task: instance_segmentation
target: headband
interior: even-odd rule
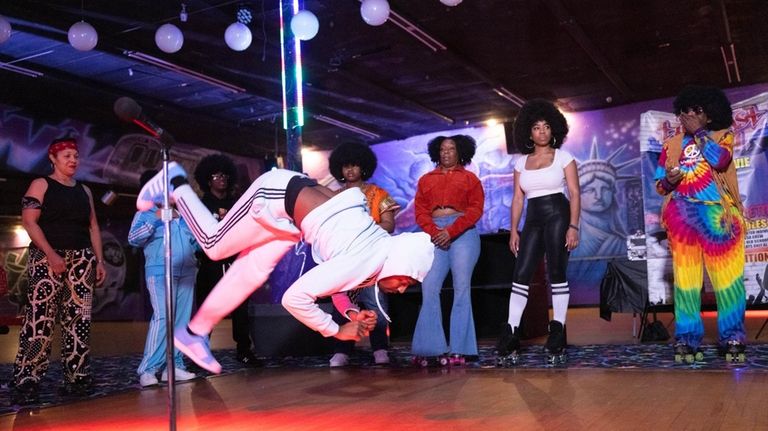
[[[76,141],[72,139],[66,140],[58,140],[53,142],[49,147],[48,151],[49,155],[51,155],[55,157],[58,152],[68,149],[72,149],[78,151],[78,149]]]

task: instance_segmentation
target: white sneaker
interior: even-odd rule
[[[329,361],[330,367],[342,367],[348,365],[349,359],[348,355],[343,353],[335,353]]]
[[[137,209],[141,211],[146,211],[153,208],[157,204],[162,202],[164,189],[162,180],[163,176],[161,171],[153,177],[143,186],[138,195],[136,203]],[[188,177],[183,168],[175,162],[170,162],[168,166],[168,178],[169,182],[176,176]],[[174,187],[168,183],[169,194],[173,191]]]
[[[142,373],[139,377],[139,382],[141,387],[146,387],[156,385],[158,384],[158,380],[155,374],[148,372],[144,372],[146,373]]]
[[[375,364],[380,365],[389,364],[390,360],[386,349],[380,349],[373,352],[374,360]]]
[[[197,375],[191,372],[179,368],[175,368],[175,381],[186,381],[191,380],[197,377]],[[168,379],[167,370],[164,370],[161,377],[161,382],[167,382]]]

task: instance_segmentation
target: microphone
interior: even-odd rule
[[[142,108],[136,101],[129,97],[121,97],[114,103],[114,112],[122,121],[135,124],[163,143],[169,145],[175,143],[174,138],[165,130],[154,122],[148,117],[142,113]]]

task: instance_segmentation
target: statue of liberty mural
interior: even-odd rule
[[[623,145],[617,149],[605,159],[600,158],[598,150],[597,139],[593,137],[589,159],[579,163],[578,171],[581,188],[581,203],[582,207],[580,227],[581,239],[580,246],[573,251],[572,257],[585,257],[600,258],[620,256],[626,255],[626,247],[627,234],[625,230],[625,225],[620,217],[621,213],[617,199],[617,182],[634,178],[635,177],[620,175],[619,171],[625,167],[637,163],[636,158],[614,165],[612,161],[623,152],[627,145]]]

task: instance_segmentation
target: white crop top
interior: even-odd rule
[[[517,158],[514,168],[519,174],[520,186],[527,198],[534,198],[557,193],[563,193],[566,186],[564,168],[574,160],[573,156],[565,150],[555,149],[554,159],[552,163],[549,167],[533,170],[527,170],[525,167],[528,155]]]

